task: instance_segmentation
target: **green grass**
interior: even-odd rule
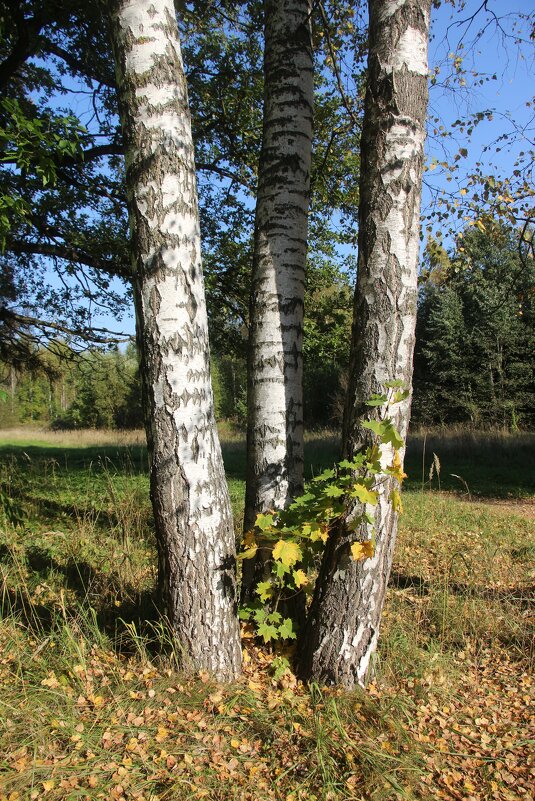
[[[102,435],[22,437],[0,444],[0,482],[11,499],[11,521],[4,516],[0,539],[0,800],[97,798],[134,799],[281,799],[311,801],[433,799],[435,786],[450,799],[439,780],[457,759],[458,770],[482,790],[475,798],[509,800],[509,786],[469,740],[442,746],[443,725],[434,722],[442,707],[453,710],[449,738],[455,738],[466,710],[473,710],[474,731],[490,713],[486,707],[492,690],[498,719],[511,709],[503,742],[514,741],[516,789],[521,788],[527,736],[522,707],[529,670],[533,668],[534,520],[527,517],[533,437],[428,435],[422,482],[422,437],[414,436],[408,453],[409,480],[373,682],[368,691],[349,694],[299,686],[291,675],[274,680],[268,670],[272,657],[246,639],[245,678],[230,688],[218,688],[206,677],[186,680],[176,672],[173,641],[157,611],[154,597],[155,549],[149,500],[146,451],[139,439],[115,442]],[[243,437],[226,431],[223,447],[238,536],[241,528],[245,466]],[[336,460],[336,439],[327,433],[307,436],[305,469],[309,477]],[[440,493],[436,474],[429,480],[429,465],[434,451],[440,457]],[[470,491],[457,480],[448,481],[447,473],[462,475]],[[462,753],[472,748],[465,766]],[[514,691],[507,707],[509,684]],[[441,757],[445,749],[458,755]]]

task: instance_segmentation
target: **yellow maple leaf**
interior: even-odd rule
[[[279,540],[274,547],[273,552],[273,558],[280,561],[285,567],[290,567],[302,558],[302,553],[298,544],[292,541],[286,540]]]
[[[390,471],[393,476],[397,479],[400,484],[404,481],[402,480],[407,477],[407,474],[403,471],[403,467],[400,454],[397,448],[394,453],[392,464],[390,466]]]
[[[362,560],[373,557],[374,553],[374,547],[372,541],[363,541],[361,542],[354,542],[351,546],[351,555],[353,560],[357,561]]]
[[[255,545],[242,552],[238,554],[236,558],[239,560],[246,560],[254,558],[259,547],[255,544]]]
[[[42,787],[43,785],[44,792],[48,792],[53,789],[54,789],[55,785],[55,781],[53,780],[46,780],[42,782]]]
[[[403,512],[403,507],[402,503],[401,496],[398,490],[395,489],[391,491],[389,498],[392,504],[392,509],[400,514]]]
[[[293,572],[293,577],[296,587],[299,588],[307,584],[308,582],[308,578],[303,570],[300,569]]]

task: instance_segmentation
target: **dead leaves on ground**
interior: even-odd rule
[[[518,522],[514,539],[501,517],[445,500],[425,500],[420,511],[413,509],[413,528],[401,532],[394,572],[407,581],[393,586],[385,615],[380,653],[382,676],[363,693],[348,694],[304,688],[289,671],[274,679],[271,654],[257,647],[245,626],[244,677],[232,687],[219,687],[205,674],[191,681],[139,657],[124,658],[104,646],[97,646],[74,625],[66,634],[51,632],[36,637],[15,618],[4,619],[0,632],[0,801],[171,801],[202,799],[225,801],[506,801],[530,800],[534,782],[533,654],[527,639],[533,574],[528,571],[529,521]]]
[[[74,665],[71,671],[49,670],[30,693],[29,676],[6,655],[0,661],[1,697],[17,699],[4,723],[0,801],[28,801],[83,798],[119,801],[162,801],[166,798],[249,799],[287,799],[291,801],[322,799],[441,799],[448,801],[515,801],[529,798],[533,781],[533,680],[505,651],[460,652],[461,677],[453,695],[435,693],[432,679],[407,679],[395,688],[373,683],[366,694],[350,701],[337,691],[325,692],[319,701],[289,674],[276,681],[269,674],[270,655],[248,643],[244,678],[230,689],[215,685],[206,674],[186,684],[175,675],[95,648],[85,663]],[[359,763],[359,749],[369,749],[365,759],[399,759],[404,749],[414,748],[423,760],[418,781],[381,788],[378,776],[373,779],[374,796],[363,795],[370,780]],[[404,741],[396,735],[396,712],[384,713],[404,695]],[[334,725],[328,699],[334,700],[341,725]],[[366,742],[362,735],[365,731],[374,733]],[[26,744],[19,744],[25,727]],[[397,777],[407,779],[401,767]]]
[[[446,702],[431,695],[417,706],[415,734],[425,749],[426,772],[421,782],[426,788],[423,797],[461,801],[517,801],[530,798],[535,781],[535,702],[533,677],[518,661],[512,660],[506,652],[488,649],[477,656],[461,653],[462,675],[455,694]]]

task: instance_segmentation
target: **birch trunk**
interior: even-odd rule
[[[350,378],[343,426],[343,454],[350,458],[366,442],[368,433],[359,424],[369,411],[364,402],[374,393],[382,391],[386,380],[402,379],[407,386],[411,384],[417,297],[417,270],[419,254],[419,222],[427,101],[427,53],[429,30],[430,0],[370,0],[368,80],[361,148],[358,275],[355,299],[350,365]],[[374,558],[356,562],[349,560],[349,547],[354,538],[342,525],[328,540],[301,648],[301,676],[327,684],[341,684],[349,688],[365,682],[378,637],[381,614],[391,566],[397,528],[397,516],[388,500],[392,482],[384,481],[375,518],[377,540]],[[410,400],[397,407],[396,422],[402,436],[406,436],[410,410]],[[385,454],[383,467],[391,461],[392,453]]]
[[[235,557],[233,523],[216,427],[210,376],[207,320],[200,250],[200,238],[194,158],[187,92],[173,2],[169,0],[108,0],[119,93],[121,119],[126,149],[126,178],[131,231],[138,342],[145,399],[147,434],[151,467],[151,492],[159,554],[159,578],[168,617],[181,652],[183,668],[190,670],[205,669],[221,679],[230,681],[240,672],[241,654],[236,608]]]
[[[264,113],[263,139],[259,170],[251,301],[248,379],[247,483],[246,488],[245,531],[252,527],[257,513],[283,507],[303,489],[303,427],[302,360],[303,315],[312,136],[313,94],[313,58],[311,24],[312,0],[265,0]],[[244,593],[250,592],[253,568],[252,562],[245,562],[243,579]]]

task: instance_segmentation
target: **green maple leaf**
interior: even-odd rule
[[[255,589],[255,593],[259,595],[261,601],[266,601],[271,597],[273,593],[273,589],[272,585],[270,581],[262,581],[264,582],[259,582]]]
[[[366,405],[370,407],[381,406],[386,403],[388,399],[386,395],[373,394],[370,399],[365,402],[365,406]]]
[[[358,483],[354,485],[353,489],[350,493],[352,497],[356,497],[361,502],[366,504],[377,505],[378,494],[375,492],[370,490],[363,485]]]
[[[399,449],[403,447],[404,443],[402,438],[397,430],[391,421],[387,421],[387,424],[383,433],[382,438],[384,443],[391,443],[395,449]]]
[[[335,477],[335,472],[333,469],[329,469],[324,471],[313,479],[313,481],[317,482],[321,481],[325,481]]]
[[[255,526],[263,531],[268,529],[273,526],[274,520],[274,516],[271,514],[258,514],[255,522]]]
[[[327,497],[339,497],[344,494],[344,490],[335,484],[331,484],[325,488],[324,493]]]
[[[385,426],[384,421],[368,420],[370,421],[364,421],[361,423],[362,427],[370,430],[378,436],[382,436],[384,433],[384,428]]]
[[[279,634],[278,629],[274,625],[264,622],[259,625],[257,632],[259,636],[263,637],[265,643],[271,640],[278,638]]]
[[[283,622],[279,627],[278,632],[280,639],[296,639],[296,633],[294,632],[292,619],[286,617]]]

